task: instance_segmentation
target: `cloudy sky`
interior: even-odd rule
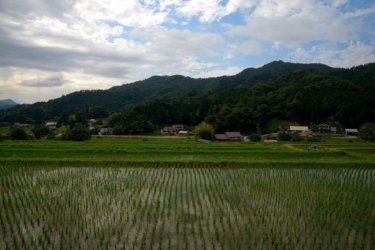
[[[51,99],[73,91],[85,89],[103,89],[156,75],[180,74],[195,77],[203,77],[235,74],[248,67],[257,67],[274,60],[279,60],[310,63],[317,62],[337,67],[348,67],[375,61],[375,0],[57,0],[0,0],[0,99],[10,98],[21,103],[29,103]]]

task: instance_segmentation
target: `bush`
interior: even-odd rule
[[[322,141],[322,137],[320,136],[315,136],[311,137],[307,137],[305,140],[308,142],[321,142]]]
[[[359,131],[360,132],[359,137],[364,140],[366,141],[373,142],[375,141],[375,124],[371,123],[364,123],[366,124],[362,125]]]
[[[7,135],[0,134],[0,141],[5,141],[3,140],[9,139],[9,136]]]
[[[211,140],[214,132],[213,127],[209,124],[205,122],[203,122],[196,126],[194,131],[196,135],[202,138],[202,139]]]
[[[297,142],[298,141],[302,141],[302,137],[298,134],[292,134],[291,137],[291,141]]]
[[[258,142],[262,140],[262,139],[261,135],[257,134],[251,134],[249,137],[251,141],[256,142]]]
[[[10,133],[10,138],[13,140],[28,140],[29,138],[29,137],[25,131],[24,129],[20,128],[13,128]]]
[[[90,139],[91,138],[91,134],[88,128],[84,125],[80,123],[76,123],[72,129],[68,129],[64,137],[65,140],[81,141]]]
[[[278,134],[278,140],[283,141],[290,141],[291,139],[291,135],[287,133],[284,131],[280,131]]]
[[[47,137],[51,132],[47,127],[43,126],[37,126],[32,130],[34,134],[34,136],[38,139],[40,139],[44,137]]]

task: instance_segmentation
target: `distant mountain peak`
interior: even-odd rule
[[[8,109],[13,107],[17,105],[19,105],[11,99],[3,99],[5,100],[0,100],[0,109]]]

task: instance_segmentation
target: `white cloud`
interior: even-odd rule
[[[369,45],[363,44],[359,42],[351,42],[343,48],[339,48],[334,44],[323,45],[319,46],[315,46],[310,49],[297,48],[293,54],[293,57],[299,62],[311,63],[312,62],[323,63],[329,65],[333,67],[339,67],[348,68],[357,65],[365,64],[371,62],[375,62],[375,44]]]
[[[328,6],[324,2],[312,0],[293,0],[287,1],[267,0],[263,0],[247,18],[246,25],[238,26],[233,26],[229,29],[229,33],[233,35],[253,37],[261,40],[280,43],[284,46],[291,47],[298,47],[300,44],[312,41],[346,41],[350,39],[356,39],[358,26],[356,22],[348,22],[338,8],[347,1],[337,1]]]
[[[227,67],[227,68],[210,70],[205,72],[203,72],[197,75],[197,77],[204,78],[211,77],[228,76],[235,75],[242,71],[243,69],[244,68],[233,66],[229,67]]]
[[[197,16],[200,22],[205,23],[210,23],[219,20],[223,17],[233,13],[237,11],[244,11],[254,6],[254,4],[259,0],[230,0],[225,4],[219,0],[192,0],[188,1],[174,0],[163,0],[161,4],[162,9],[173,6],[176,12],[181,15],[185,17],[191,18]]]
[[[161,24],[166,21],[167,13],[161,12],[155,10],[156,1],[147,1],[147,5],[142,5],[138,0],[108,0],[104,1],[100,0],[82,0],[76,2],[74,5],[75,14],[79,16],[82,19],[88,22],[95,22],[99,20],[114,20],[123,25],[133,27],[148,27]]]
[[[29,87],[56,87],[64,85],[66,81],[60,76],[51,76],[53,77],[44,78],[40,78],[28,80],[25,80],[17,84],[19,85]]]
[[[368,15],[375,13],[375,6],[365,9],[359,9],[353,12],[348,12],[343,15],[344,18],[351,18],[360,17]]]
[[[255,40],[248,40],[248,41],[241,43],[239,47],[240,53],[251,55],[258,55],[262,53],[263,51],[263,49],[261,43]]]

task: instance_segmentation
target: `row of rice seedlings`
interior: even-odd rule
[[[287,170],[265,169],[250,169],[178,168],[90,168],[68,167],[55,168],[43,167],[18,167],[0,166],[0,242],[9,249],[40,248],[127,249],[242,249],[265,248],[347,248],[371,249],[374,245],[375,198],[369,194],[375,192],[375,171],[370,169],[293,169]]]

